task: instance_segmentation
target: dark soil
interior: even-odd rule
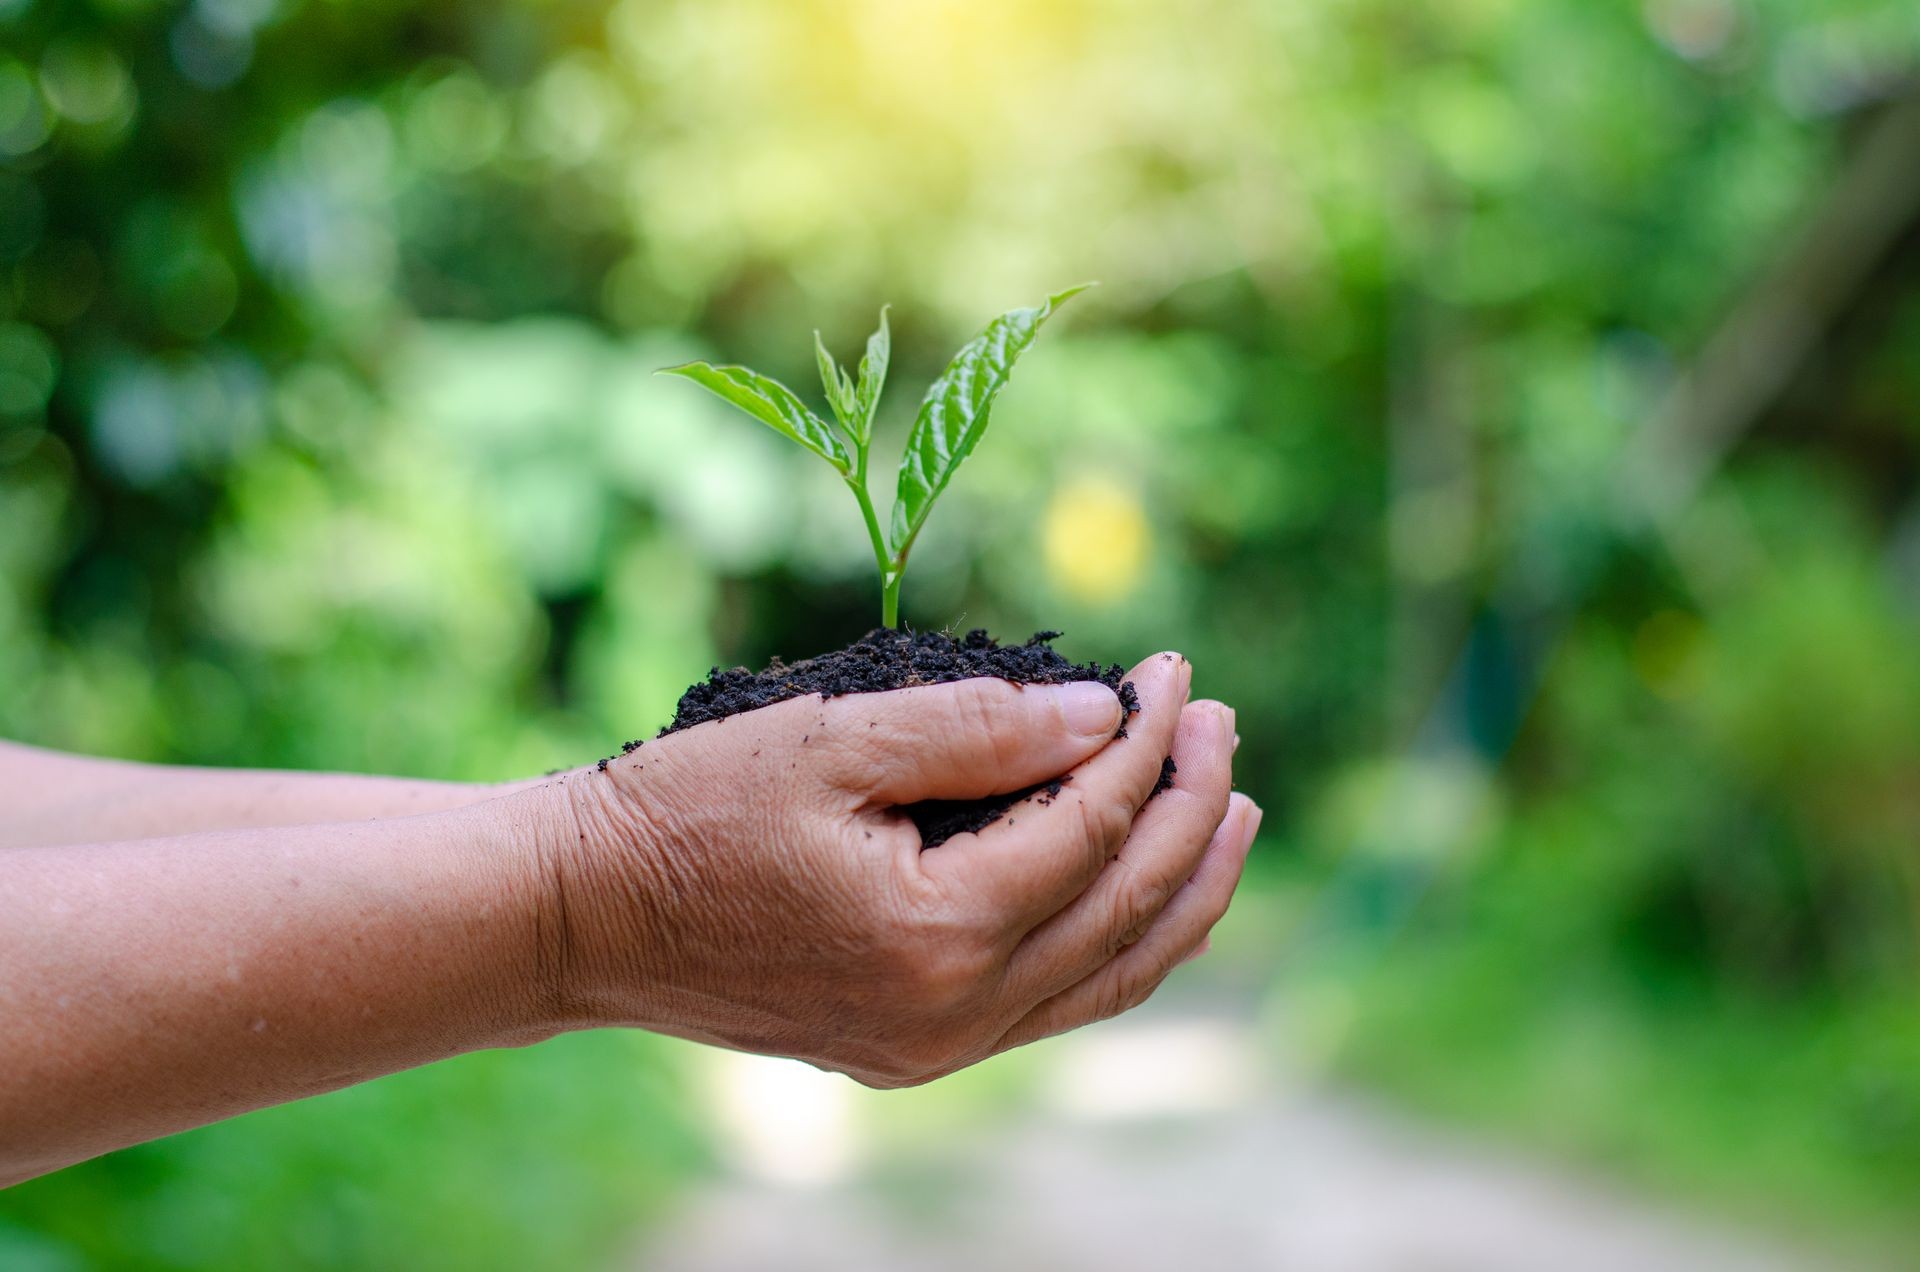
[[[691,686],[680,700],[673,720],[660,736],[814,693],[826,698],[988,677],[1024,684],[1056,684],[1097,680],[1118,692],[1125,710],[1118,736],[1126,736],[1125,720],[1138,710],[1137,696],[1118,665],[1074,664],[1051,648],[1056,632],[1039,632],[1024,644],[1003,646],[978,629],[959,639],[937,632],[909,632],[880,628],[844,649],[789,665],[776,658],[762,671],[714,669],[706,681]],[[925,847],[934,847],[957,834],[976,831],[998,820],[1012,807],[1030,797],[1044,806],[1060,793],[1065,777],[1027,790],[978,801],[931,801],[903,809],[918,826]],[[1174,764],[1168,757],[1154,793],[1173,785]],[[629,753],[640,745],[633,741],[623,749]]]

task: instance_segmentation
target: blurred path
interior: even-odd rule
[[[1002,1127],[855,1168],[834,1130],[836,1117],[805,1108],[820,1074],[775,1062],[729,1059],[738,1079],[772,1081],[735,1108],[747,1155],[762,1165],[694,1195],[634,1259],[646,1272],[1038,1272],[1248,1269],[1340,1272],[1841,1272],[1844,1260],[1800,1255],[1617,1195],[1551,1167],[1411,1129],[1373,1111],[1324,1094],[1287,1095],[1263,1087],[1246,1037],[1222,1021],[1160,1013],[1111,1024],[1051,1048],[1048,1111]],[[751,1141],[794,1113],[795,1139],[782,1150],[777,1133],[755,1150]],[[825,1165],[821,1179],[801,1182],[812,1168]]]

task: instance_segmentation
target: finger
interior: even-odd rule
[[[1021,685],[1002,680],[980,678],[882,693],[853,695],[818,704],[810,757],[826,767],[828,777],[880,806],[893,806],[933,799],[964,800],[1017,791],[1065,774],[1109,743],[1122,724],[1123,712],[1117,693],[1095,680],[1055,685]]]
[[[1073,770],[1059,793],[1026,803],[978,832],[958,835],[923,854],[922,870],[956,894],[976,896],[1012,944],[1084,891],[1123,843],[1136,814],[1155,788],[1188,693],[1192,667],[1182,656],[1169,653],[1152,656],[1127,674],[1138,696],[1139,710],[1127,719],[1127,733]]]
[[[1260,810],[1243,795],[1234,795],[1231,809],[1192,880],[1182,887],[1143,938],[1092,975],[1029,1011],[996,1043],[996,1053],[1118,1015],[1143,1003],[1173,970],[1195,954],[1229,906],[1261,819]]]
[[[1030,934],[1014,952],[1008,971],[1008,989],[1015,1001],[1031,1004],[1056,994],[1094,973],[1141,937],[1197,869],[1229,811],[1232,781],[1233,712],[1219,702],[1192,703],[1182,712],[1172,751],[1180,780],[1141,810],[1119,855],[1108,862],[1092,886]]]

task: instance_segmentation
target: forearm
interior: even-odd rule
[[[532,1042],[557,1030],[547,1011],[555,935],[545,893],[554,801],[535,791],[448,813],[368,823],[200,834],[165,840],[19,850],[0,855],[0,1187],[115,1148],[475,1049]]]
[[[474,804],[529,784],[496,786],[344,774],[191,768],[95,759],[0,742],[0,848],[89,843],[182,835],[211,831],[352,821],[426,814]]]

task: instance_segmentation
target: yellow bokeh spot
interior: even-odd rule
[[[1134,492],[1109,479],[1081,478],[1064,485],[1053,497],[1045,515],[1043,535],[1046,558],[1051,574],[1066,591],[1083,602],[1110,603],[1124,598],[1137,587],[1150,550],[1151,530],[1141,502]]]

